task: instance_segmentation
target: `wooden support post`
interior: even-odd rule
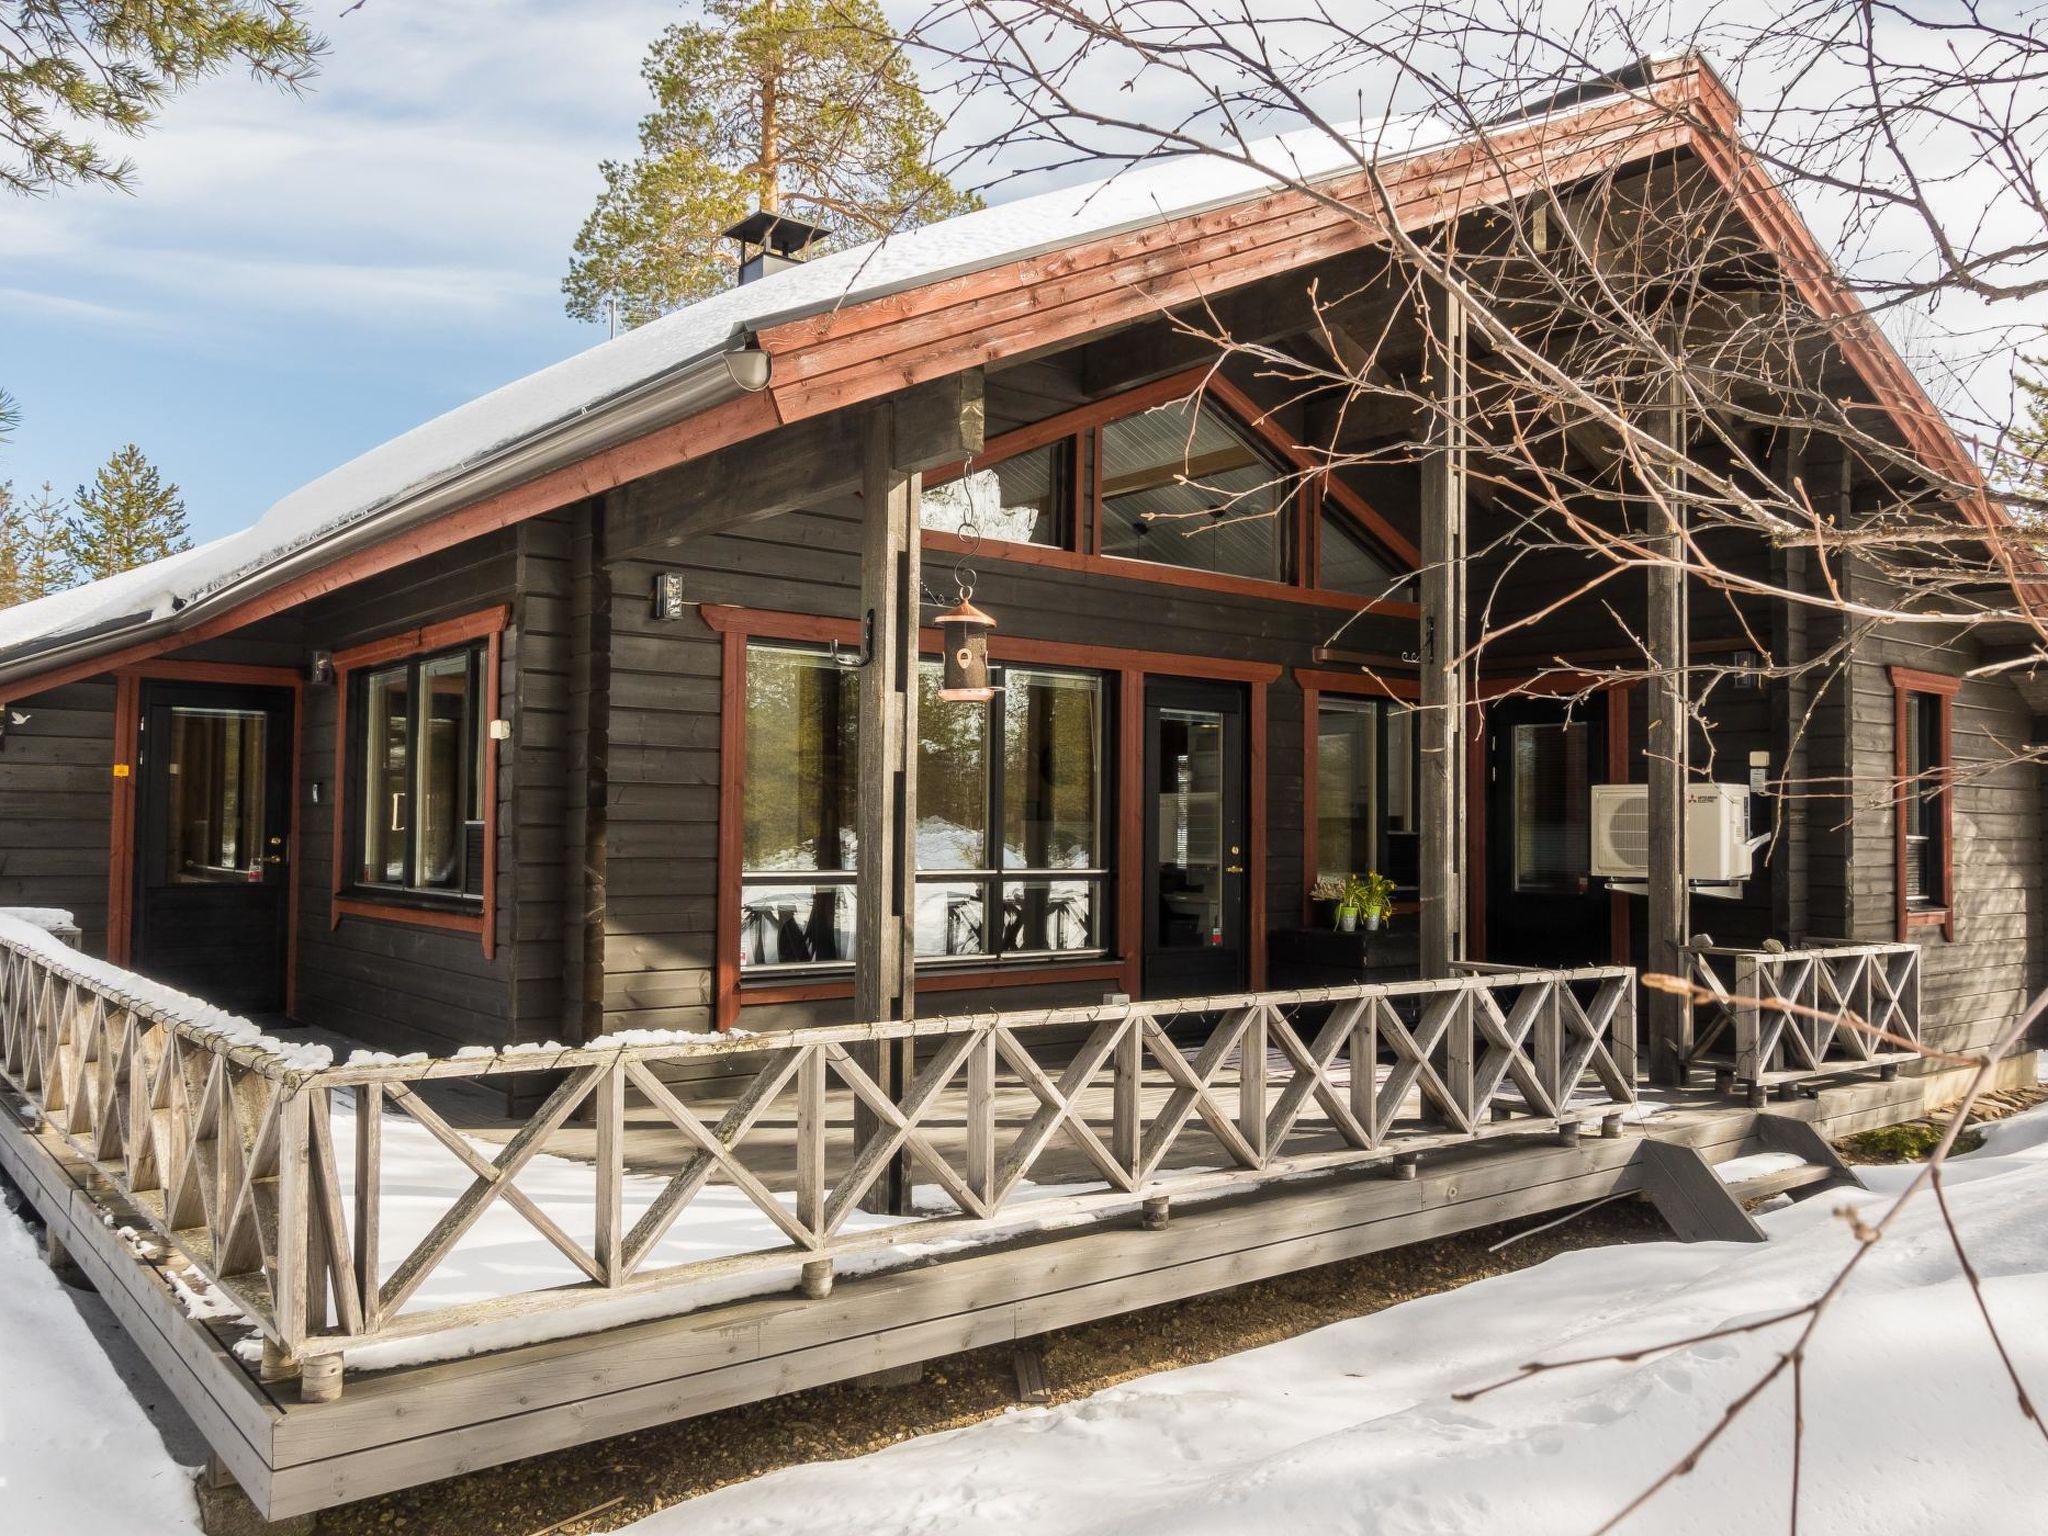
[[[807,1299],[822,1299],[830,1295],[834,1281],[834,1263],[831,1258],[808,1261],[802,1265],[800,1272],[800,1292]]]
[[[1689,723],[1687,713],[1687,639],[1683,525],[1684,478],[1674,463],[1658,467],[1649,486],[1650,549],[1660,558],[1648,571],[1647,651],[1650,669],[1647,739],[1648,818],[1646,956],[1649,971],[1678,977],[1686,974],[1684,949],[1689,927],[1685,839]],[[1655,1082],[1682,1087],[1692,1046],[1693,1022],[1690,1002],[1676,993],[1653,991],[1648,999],[1651,1070]],[[1675,455],[1683,455],[1688,438],[1681,383],[1674,375],[1655,427]]]
[[[1461,301],[1449,289],[1431,288],[1427,329],[1433,397],[1430,450],[1423,460],[1420,517],[1420,655],[1420,973],[1426,979],[1444,978],[1464,955],[1464,897],[1462,847],[1466,816],[1463,794],[1467,695],[1464,687],[1466,486],[1469,437],[1466,365],[1466,318]]]
[[[1152,1196],[1144,1199],[1141,1206],[1141,1226],[1148,1231],[1162,1231],[1168,1226],[1170,1218],[1170,1196]]]
[[[338,1400],[342,1394],[344,1373],[343,1358],[337,1353],[308,1356],[303,1362],[299,1378],[299,1394],[302,1401],[310,1403],[324,1403]]]
[[[60,1282],[74,1289],[90,1289],[90,1282],[53,1228],[46,1227],[44,1234],[43,1259]]]
[[[864,442],[861,573],[865,655],[859,699],[855,977],[855,1015],[862,1024],[914,1017],[914,907],[919,619],[921,615],[920,476],[896,469],[894,408],[881,403],[868,416]],[[913,1072],[908,1041],[854,1047],[855,1060],[891,1098],[900,1098]],[[907,1159],[899,1153],[863,1199],[863,1208],[886,1214],[912,1214]],[[856,1106],[856,1144],[864,1144],[880,1127],[872,1112]]]
[[[594,1255],[606,1286],[617,1286],[625,1280],[624,1220],[623,1215],[626,1074],[622,1063],[616,1062],[604,1072],[592,1097],[595,1110],[595,1148]]]

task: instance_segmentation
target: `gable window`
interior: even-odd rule
[[[1283,599],[1358,611],[1411,601],[1415,548],[1339,477],[1328,475],[1247,396],[1210,370],[1192,370],[1093,404],[1076,407],[991,439],[975,460],[928,474],[921,491],[920,522],[934,547],[963,554],[968,540],[996,558],[1159,583],[1241,592],[1248,581]]]
[[[1063,548],[1071,540],[1072,440],[1062,440],[1046,446],[1026,450],[925,488],[920,499],[920,518],[924,529],[958,535],[971,529],[979,538]]]
[[[1259,449],[1217,409],[1197,397],[1173,402],[1103,425],[1100,435],[1101,553],[1110,556],[1281,583],[1292,580],[1294,477]]]
[[[1316,706],[1314,878],[1319,880],[1377,871],[1388,876],[1400,890],[1413,891],[1419,876],[1419,840],[1415,809],[1416,747],[1413,707],[1381,699],[1322,696]]]
[[[351,787],[356,849],[354,885],[363,888],[472,900],[483,896],[485,825],[483,805],[487,711],[483,703],[485,647],[469,644],[360,671],[350,677],[352,717],[359,723]]]
[[[917,954],[934,962],[1100,954],[1107,908],[1103,683],[1098,675],[1012,666],[997,669],[997,696],[986,704],[942,703],[936,661],[920,665],[916,934]],[[746,758],[740,936],[742,970],[842,966],[854,959],[858,678],[823,651],[757,641],[748,645],[745,710]]]
[[[1894,667],[1890,670],[1895,692],[1894,787],[1898,936],[1902,941],[1913,926],[1940,925],[1948,938],[1954,936],[1951,785],[1953,696],[1961,684],[1959,679]]]

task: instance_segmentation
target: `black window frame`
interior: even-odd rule
[[[422,679],[427,668],[457,654],[468,658],[465,703],[470,734],[469,749],[458,756],[457,804],[465,807],[477,796],[484,843],[495,835],[491,805],[481,802],[493,704],[488,698],[489,642],[480,638],[350,669],[346,676],[349,726],[344,791],[346,880],[342,894],[388,904],[472,914],[482,913],[485,850],[472,870],[468,835],[461,837],[457,855],[462,870],[456,888],[419,885],[417,881],[417,780],[426,694]],[[368,781],[367,753],[372,725],[369,696],[374,679],[397,672],[405,673],[407,693],[406,737],[407,823],[403,857],[404,879],[398,883],[365,879]]]

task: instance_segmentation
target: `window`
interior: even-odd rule
[[[1071,538],[1072,440],[1063,440],[1046,447],[1025,451],[926,488],[921,496],[920,515],[924,529],[958,535],[970,528],[982,539],[1063,547]]]
[[[1293,476],[1255,448],[1223,413],[1196,398],[1174,402],[1106,424],[1100,434],[1102,554],[1281,583],[1291,579]]]
[[[746,753],[742,891],[742,963],[749,966],[838,963],[853,959],[858,673],[840,666],[825,652],[755,644],[748,651],[745,710]]]
[[[1398,888],[1414,889],[1419,876],[1419,842],[1415,811],[1416,740],[1412,707],[1378,699],[1321,697],[1317,707],[1315,774],[1315,878],[1341,877],[1376,870],[1390,877]]]
[[[1590,872],[1589,814],[1590,804],[1589,727],[1580,721],[1555,724],[1524,724],[1513,727],[1512,758],[1514,818],[1513,887],[1517,893],[1577,895],[1587,891]]]
[[[1891,668],[1895,692],[1895,818],[1898,939],[1905,940],[1911,926],[1939,923],[1947,937],[1953,938],[1953,859],[1950,784],[1953,696],[1961,684],[1958,678]]]
[[[483,791],[487,711],[482,700],[485,657],[482,645],[470,645],[363,671],[352,676],[354,718],[361,722],[356,752],[360,775],[353,810],[358,831],[356,885],[463,899],[482,897],[485,830]]]
[[[1103,686],[1099,676],[1012,666],[997,670],[998,695],[983,705],[939,701],[940,667],[929,661],[920,668],[916,934],[917,953],[934,961],[1100,953],[1106,898]],[[853,959],[858,676],[816,650],[756,642],[748,646],[741,933],[742,969],[843,964]]]
[[[1320,512],[1317,587],[1361,596],[1386,597],[1395,592],[1405,578],[1396,574],[1392,565],[1342,513],[1327,506]]]
[[[174,884],[248,883],[262,871],[267,716],[261,711],[177,706],[170,710],[169,809],[165,827],[168,878]]]

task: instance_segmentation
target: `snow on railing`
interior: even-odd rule
[[[1445,980],[1067,1008],[741,1036],[655,1035],[410,1059],[360,1052],[343,1064],[236,1028],[128,973],[0,927],[0,1069],[72,1149],[94,1161],[154,1235],[238,1303],[264,1337],[266,1366],[317,1399],[339,1392],[344,1355],[363,1365],[603,1327],[799,1281],[806,1295],[824,1294],[833,1276],[978,1243],[1327,1170],[1410,1158],[1425,1149],[1533,1129],[1568,1131],[1591,1119],[1613,1132],[1635,1095],[1634,972],[1618,967],[1464,975]],[[493,1143],[462,1133],[428,1099],[433,1083],[537,1073],[544,1101]],[[897,1218],[864,1211],[892,1166],[908,1166],[916,1213]],[[675,1077],[722,1067],[716,1105],[678,1091]],[[886,1051],[914,1058],[896,1092],[877,1064]]]
[[[1723,1086],[1754,1095],[1773,1081],[1878,1068],[1889,1074],[1916,1055],[1920,1038],[1920,947],[1904,943],[1824,944],[1802,949],[1744,948],[1696,944],[1686,950],[1695,993],[1695,1036],[1687,1065],[1712,1067]]]

